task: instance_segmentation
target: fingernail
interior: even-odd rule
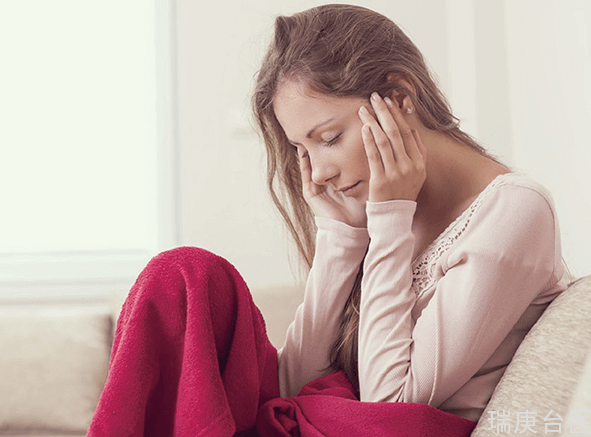
[[[365,107],[366,106],[362,106],[359,111],[361,113],[366,115],[370,113],[369,112]]]
[[[389,107],[394,107],[394,105],[390,98],[389,97],[385,97],[384,100]]]
[[[373,101],[378,102],[380,98],[379,94],[377,92],[373,92],[375,93],[372,93],[371,97]]]

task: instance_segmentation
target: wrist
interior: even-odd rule
[[[321,217],[315,216],[315,222],[318,230],[321,230],[341,235],[345,235],[355,237],[362,235],[367,235],[367,226],[353,226],[349,224],[342,221],[327,217]]]
[[[390,201],[376,202],[367,202],[368,226],[368,231],[369,235],[386,235],[392,233],[399,234],[406,231],[412,232],[412,226],[417,205],[416,201],[408,200],[399,199]]]

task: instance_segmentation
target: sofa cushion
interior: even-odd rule
[[[572,432],[575,434],[584,434],[591,435],[591,350],[587,356],[586,363],[582,375],[568,408],[569,414],[564,419],[565,426],[562,430]],[[577,418],[577,412],[581,414]],[[581,422],[587,423],[582,424]]]
[[[78,432],[85,435],[106,378],[111,344],[111,319],[108,309],[92,309],[81,307],[59,307],[7,306],[0,309],[0,431],[37,430],[54,430],[56,434],[64,432]]]
[[[528,435],[543,435],[556,432],[566,433],[569,429],[569,420],[571,405],[581,406],[578,402],[588,399],[589,388],[580,389],[582,381],[591,379],[588,374],[591,364],[587,365],[591,348],[591,276],[586,276],[573,284],[551,303],[524,339],[496,388],[489,403],[472,434],[477,437],[498,435],[507,432],[520,434],[524,432]],[[532,425],[526,429],[526,416]],[[591,410],[588,403],[585,410]],[[579,395],[581,400],[577,401]]]
[[[278,349],[282,347],[285,341],[287,330],[294,319],[296,311],[299,305],[303,300],[304,293],[301,287],[291,286],[284,286],[282,287],[264,288],[252,290],[253,300],[263,315],[265,321],[268,337],[272,344]]]

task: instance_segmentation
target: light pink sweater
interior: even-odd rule
[[[361,401],[423,403],[474,421],[478,420],[521,341],[551,301],[566,288],[561,252],[560,234],[552,198],[544,186],[517,172],[496,177],[474,201],[423,253],[412,259],[415,238],[411,228],[417,202],[405,200],[367,203],[368,228],[354,228],[332,219],[315,218],[318,229],[314,262],[307,281],[305,298],[288,330],[286,341],[278,356],[280,388],[282,397],[296,395],[304,384],[328,373],[329,352],[339,326],[339,318],[353,284],[358,268],[369,245],[364,267],[360,314],[358,361]]]

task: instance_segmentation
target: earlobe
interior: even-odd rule
[[[406,114],[411,114],[415,111],[414,110],[412,99],[408,96],[404,96],[400,107],[402,111]]]

